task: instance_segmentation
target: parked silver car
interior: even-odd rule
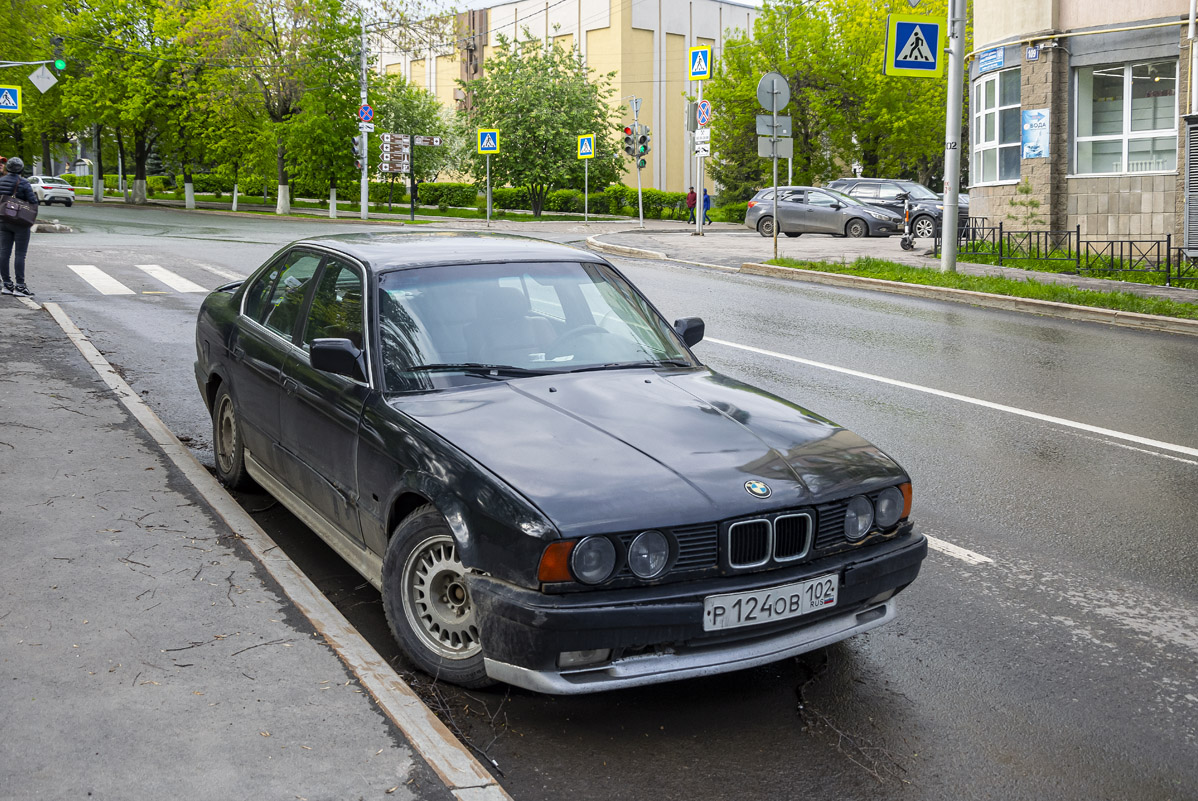
[[[869,205],[837,191],[806,186],[786,186],[778,188],[779,199],[777,214],[775,215],[772,188],[762,189],[749,201],[745,224],[765,237],[772,237],[776,216],[778,221],[778,232],[790,237],[798,236],[803,233],[820,233],[847,237],[886,236],[902,232],[902,216],[881,207]]]

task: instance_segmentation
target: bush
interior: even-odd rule
[[[524,210],[531,208],[526,187],[501,187],[492,189],[492,208],[505,210],[516,209]]]
[[[583,193],[572,189],[563,189],[548,193],[545,203],[545,210],[557,212],[582,213],[584,209],[584,202]]]
[[[421,205],[451,206],[472,207],[476,205],[479,193],[477,187],[470,183],[428,182],[419,184],[418,191],[418,198]]]
[[[147,176],[147,192],[150,194],[160,194],[165,193],[167,189],[165,176]]]
[[[735,202],[711,209],[709,215],[713,221],[720,221],[744,224],[747,211],[747,202]]]

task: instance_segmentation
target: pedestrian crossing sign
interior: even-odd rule
[[[884,74],[892,76],[938,78],[943,76],[946,22],[928,16],[892,14],[888,16],[888,25]]]
[[[17,86],[0,86],[0,112],[5,113],[21,113],[22,109],[21,88]]]
[[[578,159],[587,159],[594,158],[594,134],[578,135]]]
[[[712,48],[709,45],[689,48],[689,65],[688,80],[705,80],[711,77],[711,60]]]
[[[496,129],[478,129],[477,133],[478,151],[479,154],[497,154],[500,152],[499,139],[500,130]]]

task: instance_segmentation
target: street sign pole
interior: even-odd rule
[[[584,224],[589,222],[588,202],[589,190],[589,160],[584,158]]]
[[[415,200],[416,193],[415,186],[415,178],[416,174],[415,167],[415,155],[416,149],[414,140],[414,135],[409,135],[413,138],[408,141],[412,141],[411,156],[409,171],[410,213],[410,220],[414,220]]]
[[[698,148],[696,147],[695,159],[696,163],[697,186],[696,203],[696,235],[703,236],[703,220],[706,214],[704,206],[704,161],[702,156],[698,154]],[[697,96],[699,104],[703,99],[703,93],[704,81],[699,81]]]
[[[486,216],[487,226],[490,226],[492,210],[492,192],[491,181],[490,154],[486,154],[486,180],[487,184],[486,195]]]
[[[364,220],[368,219],[369,186],[368,163],[368,151],[367,147],[368,133],[364,130],[360,131],[361,140],[361,162],[360,187],[360,218]],[[366,15],[362,13],[361,22],[360,77],[360,89],[361,103],[366,105],[368,98],[367,32],[366,27]]]
[[[771,82],[771,93],[775,100],[772,104],[772,112],[773,156],[772,160],[773,170],[773,199],[774,219],[772,228],[773,236],[773,259],[778,259],[777,241],[779,214],[777,137],[778,109],[777,96],[778,98],[777,77],[772,77]]]
[[[960,172],[960,143],[963,96],[964,14],[965,0],[949,0],[949,55],[945,142],[944,207],[943,212],[941,264],[941,272],[956,272],[958,216],[958,203]]]

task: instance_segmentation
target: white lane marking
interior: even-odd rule
[[[210,290],[158,265],[150,264],[136,266],[158,281],[181,293],[208,293]]]
[[[929,535],[925,535],[928,542],[928,547],[972,565],[993,563],[993,559]]]
[[[196,265],[218,276],[226,279],[230,281],[241,280],[247,276],[233,273],[224,270],[211,265],[200,263],[196,263]]]
[[[1108,445],[1136,452],[1155,456],[1161,458],[1175,461],[1194,466],[1198,466],[1198,461],[1183,458],[1160,453],[1156,451],[1136,447],[1096,437],[1092,437],[1074,432],[1064,432],[1073,436],[1090,441],[1099,442]]]
[[[711,338],[704,338],[708,342],[793,362],[911,390],[925,393],[1049,423],[1059,425],[1155,448],[1198,457],[1198,448],[1164,442],[1070,420],[996,403],[902,381],[754,347]]]
[[[132,295],[137,293],[93,265],[68,265],[69,268],[103,295]]]

